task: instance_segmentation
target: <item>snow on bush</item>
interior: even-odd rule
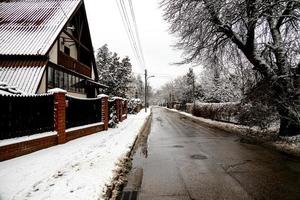
[[[213,120],[230,122],[233,123],[237,123],[237,116],[238,110],[240,103],[238,102],[218,103],[208,103],[196,102],[194,109],[192,110],[192,114],[199,117],[208,118]]]

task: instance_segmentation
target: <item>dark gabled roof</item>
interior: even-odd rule
[[[43,75],[45,69],[48,62],[44,59],[35,59],[29,58],[31,59],[12,59],[0,60],[0,81],[1,83],[9,85],[11,87],[15,87],[17,88],[24,93],[29,94],[34,94],[36,93]]]
[[[6,2],[0,2],[0,55],[46,55],[59,34],[79,5],[82,3],[81,0],[14,0]]]

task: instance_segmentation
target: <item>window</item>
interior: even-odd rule
[[[60,75],[58,70],[54,70],[54,87],[59,87],[59,83],[60,77],[59,78]]]
[[[64,47],[64,53],[68,55],[70,55],[70,48],[65,46]]]
[[[53,88],[54,86],[54,73],[53,75],[54,72],[52,67],[48,67],[48,73],[47,71],[48,75],[48,79],[47,77],[48,81],[48,83],[47,87],[49,88]]]
[[[69,90],[69,86],[68,88],[69,85],[68,82],[69,84],[68,77],[68,73],[64,73],[64,85],[63,89],[68,90]]]
[[[71,92],[84,93],[84,79],[68,73],[58,70],[51,68],[53,67],[48,67],[47,76],[47,84],[48,88],[54,88],[56,87],[64,89]]]
[[[79,82],[79,78],[77,77],[75,77],[75,91],[78,92],[79,92],[79,86],[78,88]]]
[[[62,71],[59,71],[59,86],[57,87],[62,88],[64,87],[64,76]]]
[[[68,74],[68,90],[72,91],[73,90],[72,81],[72,75]]]

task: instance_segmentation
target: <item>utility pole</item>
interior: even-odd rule
[[[147,83],[149,78],[155,77],[156,76],[152,75],[148,77],[147,75],[147,71],[145,68],[145,112],[147,112],[148,101],[147,103],[148,99],[147,101],[148,91],[148,83]]]
[[[145,112],[147,112],[147,69],[145,69]]]

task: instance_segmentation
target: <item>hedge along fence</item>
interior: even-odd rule
[[[108,112],[109,116],[109,120],[111,120],[112,119],[114,114],[116,114],[115,103],[115,99],[110,99],[108,100],[109,114]]]
[[[67,105],[66,108],[66,128],[70,128],[78,126],[100,122],[102,121],[101,111],[102,103],[101,98],[78,98],[67,95],[66,96]]]
[[[112,98],[108,100],[109,114],[109,118],[110,124],[115,116],[116,119],[114,119],[115,123],[120,122],[126,119],[127,118],[128,108],[128,100],[120,97],[112,97]]]
[[[195,116],[201,117],[224,122],[237,123],[238,123],[238,112],[240,107],[240,103],[238,102],[218,103],[201,103],[197,102],[193,108],[193,104],[187,104],[187,109],[186,107],[187,112],[190,112]]]
[[[0,139],[7,139],[12,138],[32,135],[38,133],[46,132],[50,131],[54,131],[54,98],[52,94],[44,94],[42,95],[33,95],[29,96],[19,95],[0,95]]]

